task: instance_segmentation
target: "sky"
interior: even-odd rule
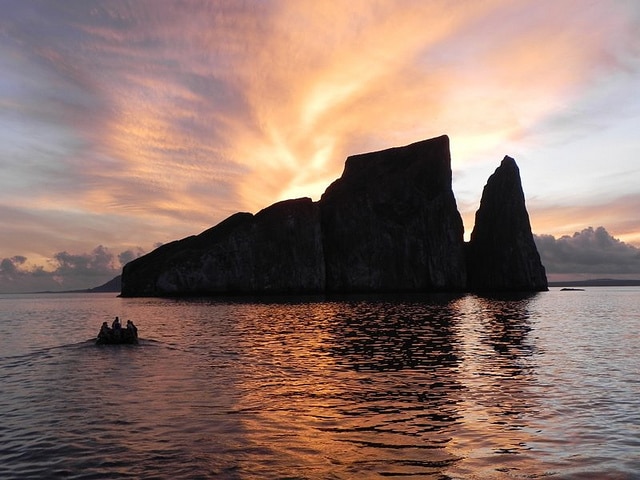
[[[446,134],[451,140],[453,187],[468,239],[485,182],[506,154],[519,164],[531,224],[549,278],[640,277],[640,3],[636,0],[349,0],[170,1],[166,0],[0,0],[0,292],[73,289],[97,286],[119,273],[123,264],[161,244],[203,231],[239,211],[255,212],[279,200],[307,196],[317,200],[331,182],[340,176],[348,155],[380,150]]]

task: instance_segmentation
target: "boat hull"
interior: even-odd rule
[[[111,331],[107,333],[100,333],[96,340],[96,345],[106,345],[129,344],[138,344],[138,339],[137,334],[133,331],[126,329],[122,329],[119,331]]]

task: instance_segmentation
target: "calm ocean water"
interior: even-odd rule
[[[68,478],[73,479],[337,479],[402,477],[444,479],[568,478],[640,479],[640,288],[608,287],[576,292],[549,291],[524,298],[494,299],[475,296],[411,296],[237,300],[122,299],[110,294],[0,295],[0,479]],[[139,346],[97,346],[92,342],[102,322],[116,316],[136,322],[142,340]]]

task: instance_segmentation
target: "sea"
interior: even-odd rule
[[[0,479],[464,479],[640,479],[640,287],[589,287],[582,291],[551,291],[519,296],[437,295],[390,295],[330,297],[204,298],[180,299],[120,298],[115,294],[0,294]],[[111,322],[115,316],[135,322],[139,331],[140,345],[97,346],[94,340],[103,321]]]

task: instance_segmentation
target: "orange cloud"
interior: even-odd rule
[[[42,11],[0,22],[7,39],[2,48],[18,48],[5,62],[12,83],[26,79],[10,96],[0,96],[0,104],[31,123],[36,118],[47,125],[33,136],[25,128],[21,159],[40,158],[34,169],[16,161],[15,175],[25,177],[35,170],[43,178],[29,177],[30,196],[3,199],[2,207],[24,205],[43,211],[48,208],[72,212],[74,236],[105,237],[117,229],[127,246],[167,241],[203,230],[238,210],[256,211],[280,199],[307,196],[317,198],[341,172],[347,155],[400,145],[445,133],[450,135],[458,203],[469,232],[484,182],[512,146],[531,152],[522,179],[534,178],[535,151],[550,136],[563,140],[572,128],[549,127],[555,118],[574,112],[608,75],[628,65],[637,45],[638,9],[633,3],[565,1],[552,4],[547,2],[492,0],[473,2],[387,1],[309,2],[153,2],[80,4],[71,12],[43,4]],[[531,218],[537,233],[563,234],[606,222],[590,220],[609,211],[607,205],[589,212],[579,206],[566,210],[539,201]],[[607,229],[627,242],[636,237],[635,214],[619,209]],[[103,218],[89,229],[86,218]]]
[[[250,39],[250,47],[261,46],[238,63],[251,62],[251,68],[236,66],[243,73],[243,88],[257,128],[236,130],[230,145],[230,154],[242,159],[249,172],[238,187],[242,203],[253,211],[273,201],[305,194],[318,198],[328,183],[339,175],[346,155],[410,142],[446,132],[451,135],[455,163],[476,162],[510,142],[527,138],[543,121],[576,103],[603,54],[605,39],[620,21],[598,21],[600,11],[569,3],[548,8],[537,4],[515,6],[507,2],[484,2],[446,7],[439,3],[381,4],[355,3],[351,7],[297,2],[286,4],[273,16],[270,30],[259,30],[260,40]],[[567,25],[567,18],[574,16],[576,21]]]
[[[248,76],[245,87],[249,104],[255,113],[259,129],[247,132],[233,144],[242,149],[240,157],[249,159],[248,166],[252,172],[240,189],[244,199],[253,207],[303,193],[317,198],[328,184],[338,176],[347,155],[361,152],[358,148],[374,149],[442,133],[440,129],[430,131],[424,115],[436,101],[427,89],[433,78],[416,88],[419,75],[414,66],[419,56],[445,39],[486,7],[462,8],[414,4],[400,10],[389,4],[374,8],[368,2],[351,4],[351,8],[294,2],[279,11],[273,33],[261,42],[261,51],[249,60],[262,75]],[[432,14],[432,21],[425,23],[426,11]]]

